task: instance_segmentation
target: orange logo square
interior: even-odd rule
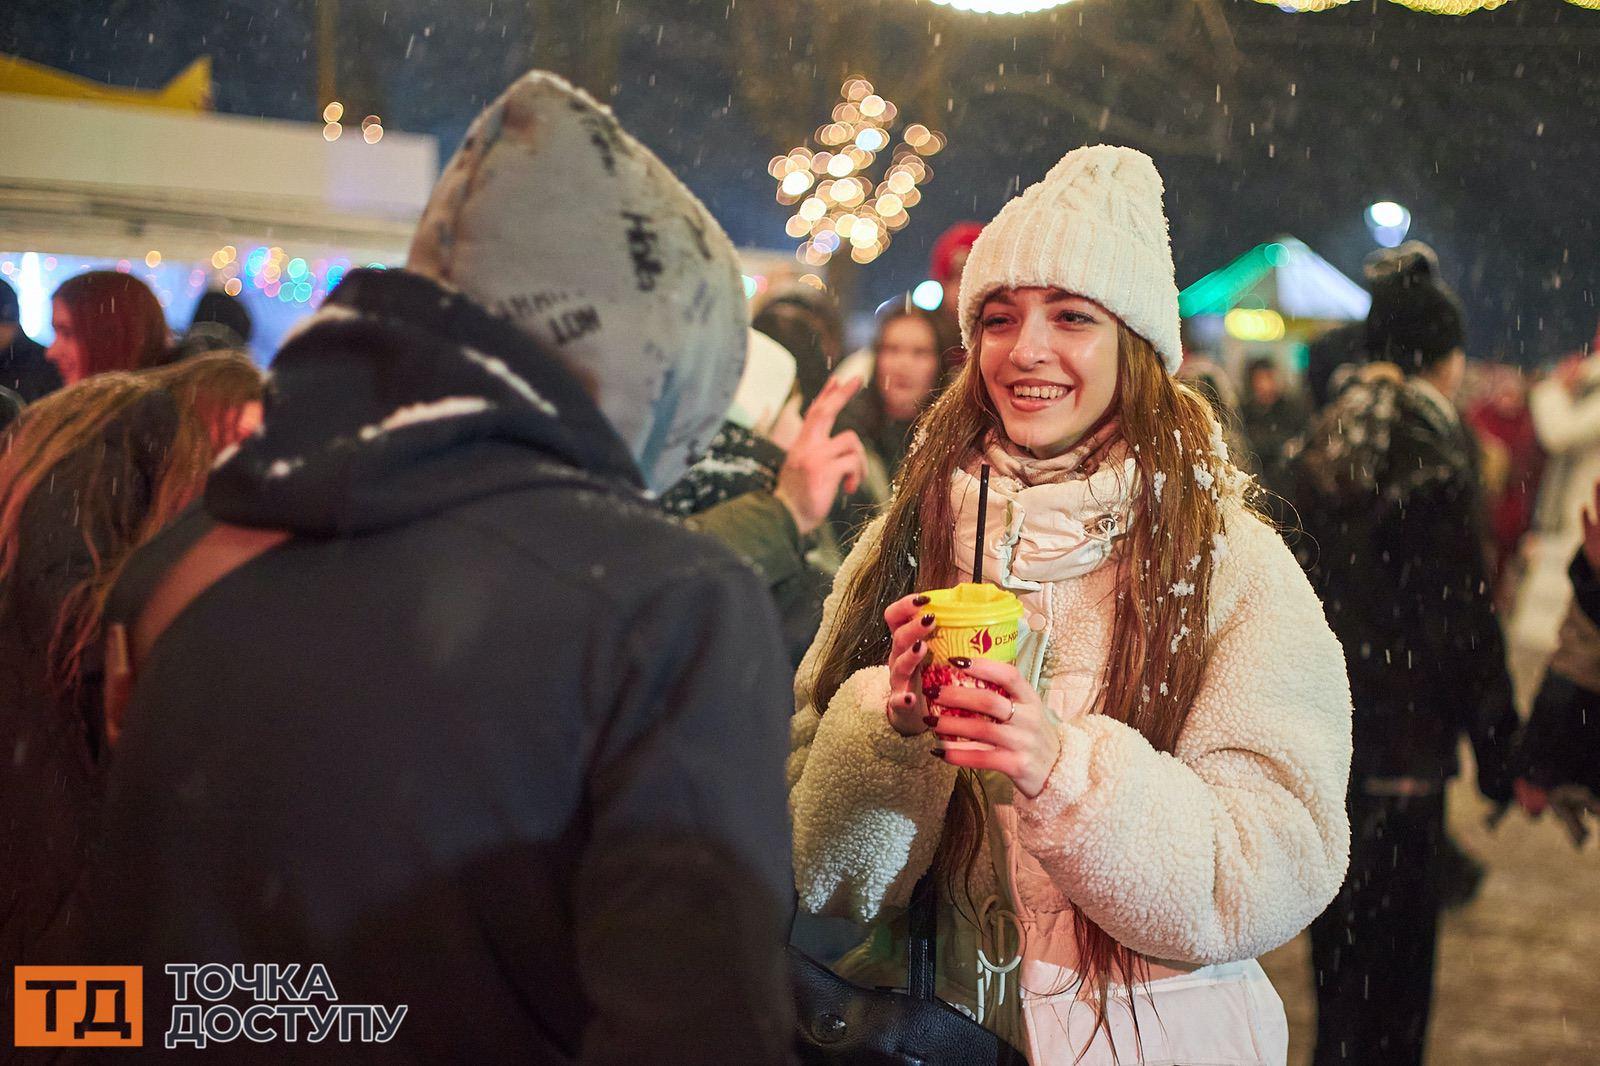
[[[14,968],[14,1045],[20,1047],[140,1047],[143,1043],[142,1011],[143,1005],[142,966],[19,966]]]

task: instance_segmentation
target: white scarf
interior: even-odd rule
[[[1101,441],[1054,460],[1043,461],[1020,458],[995,443],[953,474],[951,489],[955,523],[955,562],[963,578],[970,580],[978,535],[978,463],[990,461],[991,471],[984,539],[984,578],[1019,594],[1037,592],[1049,583],[1076,577],[1096,569],[1112,556],[1117,539],[1127,532],[1138,475],[1136,464],[1121,441]]]

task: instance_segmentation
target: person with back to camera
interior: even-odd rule
[[[57,963],[57,936],[67,932],[67,896],[82,871],[101,797],[104,767],[115,724],[103,720],[101,697],[107,674],[100,652],[110,593],[135,551],[174,518],[202,489],[216,455],[240,438],[261,395],[261,375],[244,357],[218,354],[175,368],[131,374],[98,375],[38,400],[0,439],[0,749],[8,754],[0,780],[0,869],[16,872],[0,895],[0,956],[12,963]],[[13,984],[0,983],[0,1012],[9,1007]]]
[[[1281,538],[1248,507],[1248,482],[1228,460],[1208,405],[1171,376],[1180,358],[1177,297],[1159,174],[1144,154],[1098,145],[1073,151],[983,229],[964,272],[959,313],[970,358],[929,413],[888,511],[864,533],[837,578],[820,633],[797,678],[789,773],[797,889],[807,911],[852,915],[873,925],[868,940],[838,964],[841,974],[865,985],[904,985],[905,909],[913,886],[930,869],[939,895],[937,993],[1025,1051],[1036,1066],[1129,1062],[1284,1063],[1288,1033],[1281,1003],[1254,958],[1295,936],[1331,899],[1344,874],[1349,838],[1343,802],[1350,755],[1350,705],[1342,655],[1311,589]],[[1015,665],[953,657],[935,701],[925,696],[930,639],[939,637],[928,591],[969,579],[982,531],[983,575],[1020,597],[1024,624]],[[993,469],[985,516],[978,515],[980,463]]]
[[[108,788],[107,821],[85,894],[93,958],[150,966],[176,960],[324,964],[342,1003],[407,1007],[387,1041],[340,1044],[340,1061],[587,1064],[785,1063],[794,1027],[781,950],[790,901],[782,774],[789,665],[760,579],[729,550],[667,517],[654,500],[703,451],[727,412],[745,355],[747,315],[735,249],[703,204],[602,106],[558,77],[537,71],[517,81],[476,119],[430,196],[403,270],[353,270],[277,353],[260,429],[212,473],[196,529],[176,527],[147,550],[171,554],[179,534],[191,539],[128,628],[133,684]],[[226,1060],[327,1062],[328,1046],[279,1039],[230,1043]],[[207,567],[224,572],[150,638],[146,616]],[[162,1017],[174,986],[147,982],[146,1017]]]

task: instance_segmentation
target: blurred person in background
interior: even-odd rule
[[[916,420],[938,394],[944,371],[933,316],[908,305],[887,312],[879,319],[871,347],[872,358],[867,385],[846,405],[837,422],[841,430],[855,433],[862,443],[865,455],[865,476],[857,490],[842,498],[829,520],[838,545],[846,552],[856,533],[890,497],[891,485],[911,444]]]
[[[794,1027],[782,951],[791,888],[782,771],[790,672],[771,605],[752,569],[723,546],[674,522],[656,502],[703,451],[727,414],[746,354],[747,312],[735,249],[705,207],[603,107],[556,76],[535,71],[515,83],[472,124],[425,206],[404,270],[353,270],[277,354],[261,427],[212,472],[202,504],[144,550],[169,568],[145,605],[126,605],[133,687],[107,789],[112,796],[85,892],[93,957],[124,960],[322,961],[345,1001],[408,1006],[385,1055],[408,1061],[775,1063],[787,1060]],[[239,1043],[229,1053],[269,1062],[326,1060],[317,1045]],[[204,587],[152,627],[144,616],[190,582]],[[151,983],[145,1008],[161,1017],[172,990]]]
[[[253,320],[248,310],[240,299],[220,290],[211,289],[203,294],[197,304],[188,329],[174,346],[171,358],[176,361],[214,350],[248,350],[253,331]]]
[[[20,306],[16,290],[5,280],[0,278],[0,385],[20,397],[23,402],[32,402],[61,387],[62,374],[46,356],[46,350],[23,331],[20,320]]]
[[[1531,526],[1545,460],[1544,452],[1538,440],[1529,403],[1527,380],[1522,368],[1502,363],[1484,367],[1483,394],[1467,409],[1466,416],[1483,451],[1483,478],[1492,552],[1491,576],[1496,589],[1496,602],[1504,602],[1516,575],[1514,567],[1521,541]]]
[[[1537,690],[1540,676],[1559,639],[1559,628],[1571,602],[1572,587],[1567,570],[1582,539],[1581,514],[1590,497],[1590,488],[1600,477],[1600,332],[1592,342],[1562,361],[1549,376],[1532,387],[1527,398],[1535,436],[1547,456],[1533,520],[1534,535],[1527,538],[1527,569],[1518,588],[1509,632],[1518,674],[1519,691],[1528,699]]]
[[[1591,832],[1590,824],[1600,813],[1600,482],[1596,482],[1589,502],[1579,514],[1583,540],[1568,569],[1574,597],[1561,624],[1558,642],[1520,738],[1515,789],[1519,803],[1534,818],[1551,809],[1578,848],[1582,846]]]
[[[52,297],[52,321],[56,337],[46,353],[68,385],[99,373],[145,369],[166,363],[169,356],[169,332],[160,303],[148,286],[132,275],[114,271],[89,271],[65,280]]]
[[[0,868],[26,874],[7,878],[0,897],[0,955],[11,961],[31,958],[35,945],[61,918],[68,890],[81,870],[99,802],[108,726],[102,717],[102,624],[108,596],[134,551],[170,522],[200,492],[216,455],[238,439],[261,392],[260,374],[241,356],[221,356],[158,372],[100,374],[34,403],[5,436],[0,459],[0,749],[8,753],[7,770],[0,777]]]
[[[752,328],[747,362],[727,418],[704,456],[661,498],[663,509],[686,519],[691,527],[717,537],[750,561],[765,578],[780,620],[792,664],[797,665],[816,633],[829,576],[806,560],[804,545],[841,491],[855,488],[862,480],[864,464],[859,441],[852,435],[832,435],[835,417],[858,383],[831,379],[802,420],[793,357],[776,342]]]
[[[773,339],[793,356],[796,364],[796,378],[801,397],[801,410],[806,409],[821,391],[843,356],[843,325],[838,309],[831,296],[808,285],[796,283],[773,296],[752,319],[751,327]]]
[[[1327,331],[1309,344],[1305,383],[1313,408],[1320,410],[1339,395],[1342,383],[1350,380],[1350,372],[1371,360],[1365,321],[1354,321]],[[1419,240],[1408,240],[1394,248],[1379,248],[1368,254],[1364,260],[1362,285],[1370,290],[1375,281],[1401,275],[1440,279],[1437,253],[1430,246]]]
[[[1281,501],[1293,492],[1293,479],[1289,459],[1290,443],[1309,429],[1310,409],[1304,399],[1285,382],[1283,368],[1275,358],[1263,356],[1251,360],[1245,367],[1245,397],[1240,413],[1245,435],[1258,461],[1260,478],[1264,487]]]
[[[1310,927],[1319,1008],[1315,1062],[1421,1066],[1431,1004],[1439,913],[1445,896],[1445,786],[1458,771],[1457,746],[1463,732],[1473,743],[1479,792],[1501,808],[1511,797],[1511,756],[1517,723],[1500,631],[1488,589],[1475,445],[1452,400],[1465,373],[1464,322],[1459,300],[1427,273],[1394,272],[1375,281],[1366,334],[1373,362],[1360,367],[1345,390],[1319,415],[1296,462],[1300,484],[1295,501],[1307,534],[1300,546],[1345,653],[1354,704],[1354,749],[1349,798],[1352,837],[1350,870],[1338,898]]]
[[[934,317],[937,333],[937,345],[941,357],[946,363],[946,375],[954,372],[965,358],[958,314],[960,286],[964,270],[972,248],[983,228],[983,222],[963,221],[950,226],[937,238],[930,253],[929,276],[942,287],[942,298]]]

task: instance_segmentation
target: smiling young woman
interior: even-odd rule
[[[1069,153],[1042,182],[1005,207],[972,248],[959,309],[970,357],[958,378],[924,416],[891,502],[844,563],[799,678],[789,773],[797,887],[804,907],[872,922],[872,936],[841,963],[841,972],[869,986],[904,981],[904,911],[912,886],[931,867],[941,888],[939,994],[1026,1050],[1036,1066],[1142,1060],[1282,1064],[1287,1042],[1282,1006],[1254,958],[1298,933],[1324,907],[1341,882],[1349,843],[1344,798],[1350,755],[1350,707],[1342,655],[1319,604],[1282,540],[1251,509],[1249,481],[1230,464],[1208,404],[1171,376],[1179,361],[1177,298],[1158,175],[1147,156],[1101,145]],[[920,689],[932,624],[918,593],[967,579],[980,547],[986,578],[1019,595],[1026,625],[1016,666],[973,660],[966,671],[1004,691],[947,686],[931,707]],[[994,472],[984,520],[976,512],[976,473],[985,462]]]

